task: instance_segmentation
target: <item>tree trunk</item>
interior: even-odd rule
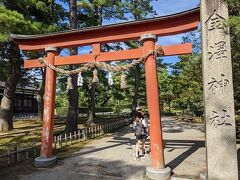
[[[111,97],[106,93],[104,96],[104,100],[103,101],[100,105],[101,107],[108,103],[108,101],[109,101]]]
[[[68,100],[69,101],[68,112],[65,130],[66,133],[72,133],[78,129],[77,125],[78,115],[78,97],[79,97],[77,84],[77,80],[78,76],[77,74],[72,74],[74,75],[70,75],[73,87],[73,89],[70,89],[68,92],[69,97]],[[70,29],[77,29],[77,9],[76,0],[70,0]],[[70,51],[70,55],[77,55],[78,53],[78,49],[76,48],[71,48]],[[76,67],[78,66],[70,65],[70,66],[70,70],[78,68]]]
[[[38,95],[37,96],[38,110],[38,114],[39,118],[42,122],[43,118],[43,114],[44,104],[44,96],[45,80],[46,73],[45,69],[41,68],[42,78],[42,82],[40,90]]]
[[[169,113],[171,113],[171,101],[168,102],[169,106]]]
[[[98,20],[98,25],[102,25],[102,19],[103,21],[102,12],[102,6],[98,6],[97,8]]]
[[[140,83],[141,75],[141,70],[139,65],[136,65],[135,72],[135,86],[133,99],[132,104],[132,114],[133,116],[131,117],[135,118],[136,110],[138,104],[139,92]],[[141,17],[140,14],[139,14],[134,11],[133,12],[134,20],[138,20],[142,18]],[[132,6],[133,4],[134,9],[138,9],[138,2],[134,1],[132,1]],[[138,46],[140,45],[139,42],[135,41],[137,47]]]
[[[136,109],[138,104],[137,101],[138,101],[139,91],[140,84],[141,72],[139,65],[137,65],[135,69],[135,83],[134,94],[132,104],[132,114],[134,115],[136,113]]]
[[[21,75],[20,68],[21,60],[17,60],[19,61],[12,64],[12,66],[11,71],[6,81],[4,90],[3,97],[1,102],[0,111],[0,131],[3,131],[13,129],[13,122],[12,120],[13,116],[13,112],[14,100],[16,88],[17,85]]]
[[[89,125],[94,122],[95,114],[95,97],[96,83],[94,83],[90,85],[88,93],[88,119],[86,123],[86,124],[90,124]]]
[[[96,118],[95,111],[95,97],[96,85],[98,84],[94,83],[90,83],[90,85],[88,93],[88,121],[87,119],[86,124],[91,125],[94,121],[95,116]],[[95,6],[94,8],[97,15],[97,21],[98,25],[102,25],[102,6]]]
[[[70,75],[70,76],[72,80],[73,89],[70,89],[68,92],[69,97],[68,99],[69,103],[68,110],[67,120],[65,130],[66,133],[72,133],[78,129],[77,123],[78,117],[78,99],[79,95],[78,93],[77,80],[78,76],[79,75],[75,74]]]

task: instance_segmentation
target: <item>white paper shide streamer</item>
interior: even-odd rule
[[[109,71],[108,78],[108,83],[111,87],[113,84],[113,80],[112,75]]]
[[[77,85],[79,86],[83,86],[83,78],[81,74],[81,72],[79,72],[78,77]]]

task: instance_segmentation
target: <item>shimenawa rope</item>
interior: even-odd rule
[[[122,66],[115,66],[108,64],[104,62],[97,62],[96,59],[98,55],[94,56],[94,62],[92,63],[87,63],[85,64],[81,67],[77,69],[73,70],[66,70],[56,67],[45,60],[43,56],[38,59],[41,64],[44,64],[51,69],[59,73],[68,75],[75,74],[80,74],[79,77],[81,77],[81,73],[87,71],[88,69],[95,68],[99,68],[103,70],[105,70],[109,72],[116,72],[129,70],[129,69],[134,67],[137,65],[142,63],[151,55],[163,54],[163,49],[162,51],[161,45],[160,47],[155,49],[155,50],[150,51],[149,53],[144,56],[140,57],[138,60],[134,60],[129,64]],[[126,78],[127,76],[123,73],[122,72],[121,79],[121,89],[123,89],[127,88]],[[91,83],[98,83],[99,81],[98,77],[98,73],[96,69],[94,69],[93,72],[93,78],[91,79]],[[70,76],[69,75],[67,85],[67,89],[73,89],[73,86],[71,82],[72,80]],[[81,84],[82,86],[82,82],[77,84]]]

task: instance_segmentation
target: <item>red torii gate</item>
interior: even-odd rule
[[[97,61],[116,61],[134,59],[138,59],[158,47],[155,43],[157,36],[166,36],[191,31],[197,29],[200,17],[198,8],[176,14],[132,22],[87,28],[82,30],[74,30],[41,35],[12,35],[12,39],[19,45],[20,50],[35,51],[47,51],[46,61],[50,64],[57,66],[75,64],[79,64]],[[163,141],[162,136],[158,86],[156,61],[153,55],[149,55],[145,62],[147,101],[150,117],[150,135],[151,157],[151,167],[147,167],[147,175],[153,179],[161,177],[169,177],[171,172],[170,168],[165,168]],[[42,140],[40,157],[35,159],[36,166],[48,166],[57,160],[52,154],[54,111],[56,84],[56,72],[48,67],[46,67],[46,79],[44,103],[44,115],[42,133]],[[113,42],[117,42],[140,39],[143,43],[143,47],[136,49],[111,52],[101,52],[101,44]],[[87,45],[92,45],[92,54],[77,55],[62,57],[58,55],[58,48],[67,48],[84,46]],[[176,45],[163,46],[164,56],[187,54],[192,53],[192,45],[189,43]],[[36,59],[34,60],[28,60],[24,61],[24,68],[35,68],[45,66]]]

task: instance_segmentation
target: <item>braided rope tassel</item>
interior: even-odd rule
[[[67,90],[72,90],[73,88],[72,79],[73,78],[69,76],[67,79]]]
[[[92,83],[98,83],[99,82],[98,73],[98,72],[95,68],[93,71],[93,76]]]

